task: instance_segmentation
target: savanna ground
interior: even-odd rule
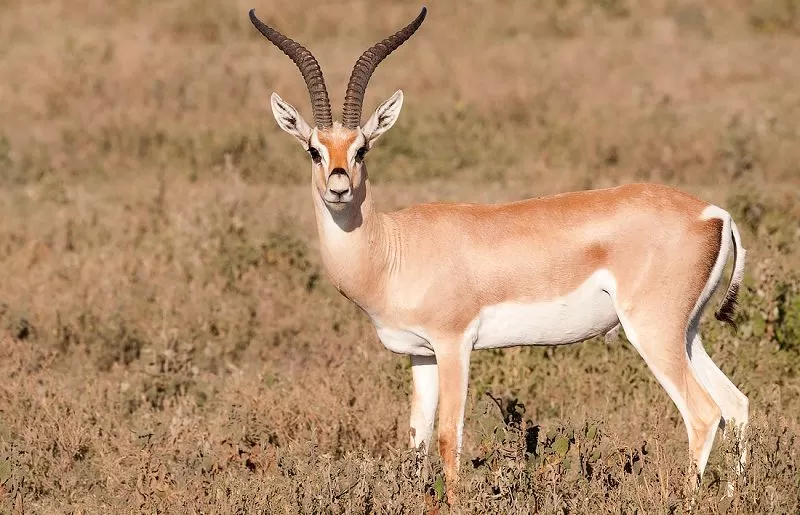
[[[383,349],[365,316],[334,291],[322,272],[308,190],[309,163],[296,143],[278,129],[267,107],[273,89],[310,115],[302,79],[293,64],[248,25],[247,8],[309,46],[321,60],[337,114],[351,66],[359,53],[418,14],[419,4],[393,1],[201,1],[0,0],[0,512],[69,513],[166,512],[243,513],[446,512],[437,453],[416,473],[415,456],[406,450],[410,362]],[[800,4],[793,0],[713,1],[560,0],[540,2],[473,0],[429,3],[429,17],[418,34],[378,69],[367,95],[365,113],[400,87],[407,93],[403,115],[368,157],[377,202],[385,210],[430,200],[504,201],[568,190],[650,180],[676,185],[731,210],[749,251],[737,333],[707,316],[703,332],[710,355],[751,399],[750,464],[734,498],[722,499],[734,450],[719,438],[693,509],[699,513],[797,513],[800,508],[800,144]],[[516,513],[682,513],[691,507],[685,430],[677,410],[628,343],[597,340],[580,346],[477,352],[473,357],[460,490],[464,511]]]

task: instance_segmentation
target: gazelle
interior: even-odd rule
[[[411,357],[413,384],[410,423],[410,445],[428,450],[438,404],[438,443],[449,485],[457,480],[471,351],[521,345],[566,345],[608,333],[619,325],[678,408],[685,423],[690,451],[700,477],[705,469],[718,426],[735,421],[740,431],[748,422],[748,400],[705,353],[698,330],[701,313],[720,282],[729,254],[733,251],[734,265],[731,280],[716,317],[731,324],[737,295],[744,271],[745,253],[737,228],[729,212],[680,191],[657,184],[635,184],[607,189],[569,193],[499,205],[426,204],[384,214],[375,210],[364,155],[397,120],[404,97],[398,90],[361,126],[362,103],[367,84],[377,65],[421,27],[426,8],[409,25],[365,51],[356,62],[348,84],[341,123],[333,121],[324,79],[317,61],[307,49],[260,21],[251,9],[249,18],[258,30],[297,64],[310,92],[315,126],[308,124],[295,108],[273,93],[270,102],[279,127],[296,138],[311,157],[311,190],[324,268],[339,291],[368,314],[385,348]]]

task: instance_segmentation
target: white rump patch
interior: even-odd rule
[[[729,213],[723,209],[715,205],[708,205],[702,212],[700,218],[703,220],[708,220],[712,218],[717,218],[723,220],[730,217]]]
[[[720,207],[713,205],[709,205],[702,212],[700,218],[703,220],[709,220],[713,218],[720,219],[723,223],[721,234],[720,246],[716,260],[708,279],[696,303],[691,315],[690,324],[697,324],[699,316],[708,301],[718,286],[723,274],[725,266],[728,260],[729,254],[733,246],[733,241],[731,235],[731,229],[732,219],[730,214]]]

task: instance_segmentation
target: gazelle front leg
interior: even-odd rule
[[[410,426],[410,445],[417,450],[422,445],[422,451],[427,453],[434,426],[434,419],[437,407],[439,394],[439,382],[437,360],[432,356],[411,356],[412,374],[412,388]]]
[[[464,416],[468,385],[470,350],[459,342],[453,342],[452,347],[441,348],[437,349],[437,355],[439,379],[439,414],[438,437],[439,452],[444,464],[448,502],[452,505],[456,501],[454,488],[458,480],[458,473],[461,448]]]

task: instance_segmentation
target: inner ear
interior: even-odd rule
[[[271,100],[272,112],[277,122],[281,129],[297,138],[305,148],[312,134],[312,128],[292,105],[282,99],[277,93],[272,93]]]
[[[403,92],[399,90],[379,106],[374,113],[361,129],[370,144],[392,127],[397,120],[399,116],[403,101]]]

